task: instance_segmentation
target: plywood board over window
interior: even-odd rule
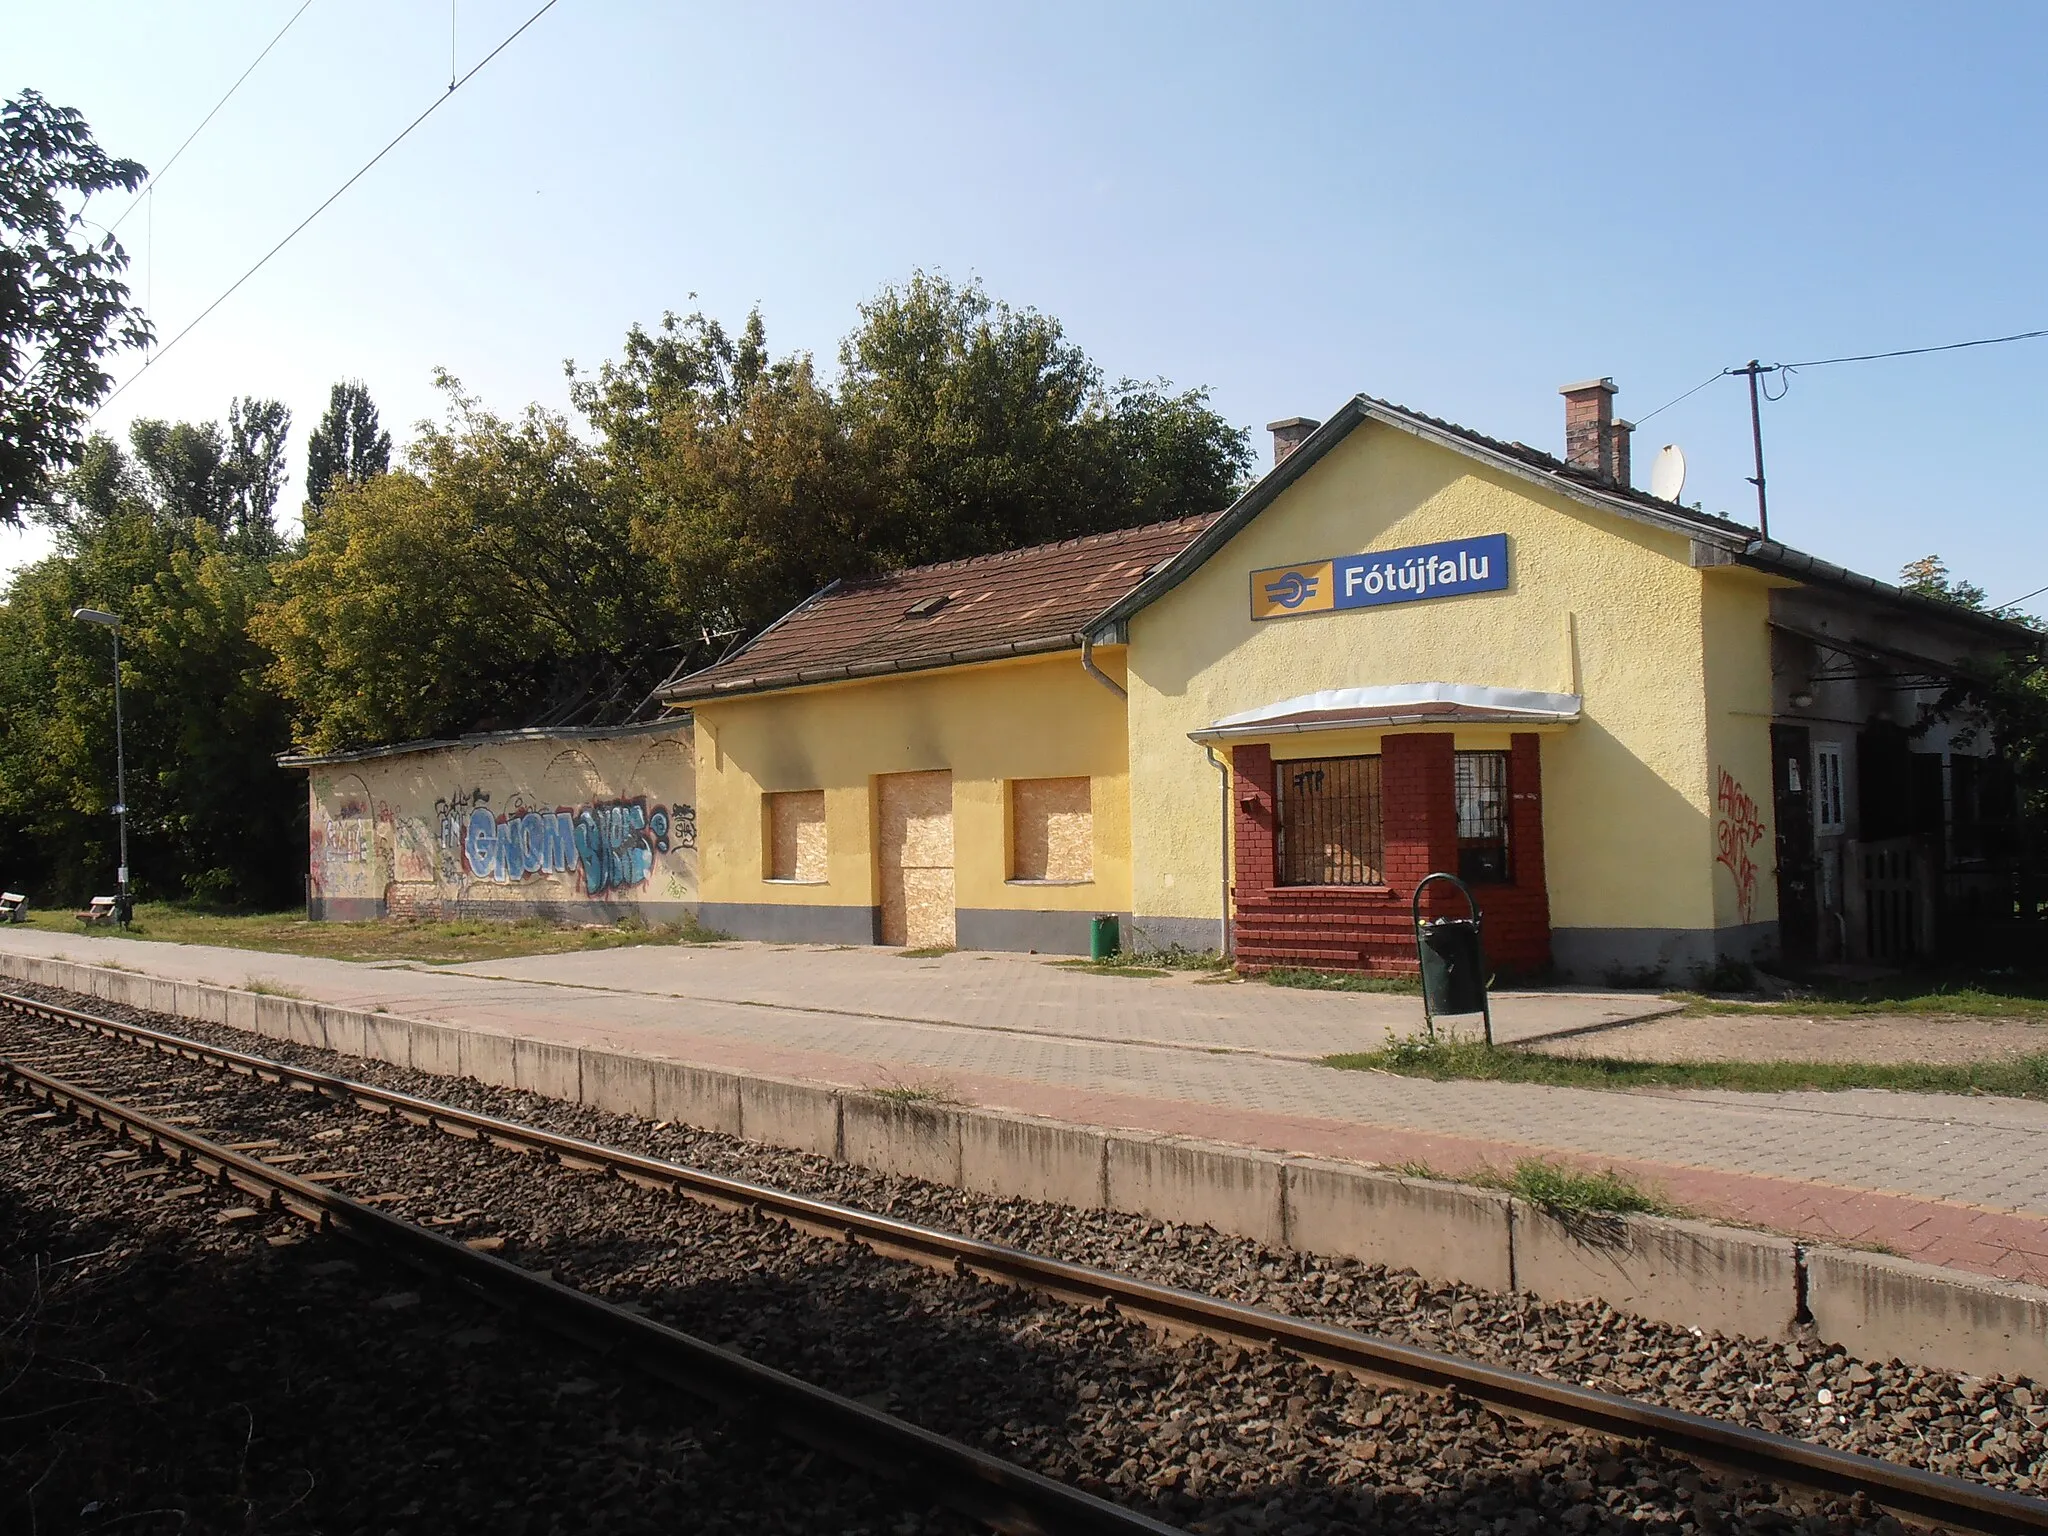
[[[1012,843],[1012,879],[1023,881],[1084,882],[1093,879],[1093,837],[1091,781],[1087,776],[1013,780],[1011,786]]]
[[[769,793],[766,799],[767,878],[774,880],[823,883],[827,878],[827,858],[824,795],[822,790]]]
[[[881,879],[881,934],[883,943],[918,948],[950,947],[956,940],[954,873],[954,844],[951,772],[941,771],[884,775],[878,779],[879,859]]]

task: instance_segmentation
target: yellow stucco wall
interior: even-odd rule
[[[955,901],[964,909],[1072,912],[1127,909],[1130,900],[1129,809],[1124,713],[1120,700],[1083,672],[1076,653],[903,675],[744,698],[701,702],[695,707],[705,903],[868,908],[880,901],[875,849],[875,776],[949,768],[953,775]],[[1066,777],[1091,778],[1094,849],[1093,880],[1078,885],[1010,882],[1008,780]],[[825,794],[827,879],[811,884],[764,879],[763,792],[823,789]],[[1105,647],[1095,659],[1114,678],[1123,674],[1121,650]]]
[[[689,723],[677,720],[647,731],[618,735],[578,735],[477,742],[310,768],[309,891],[316,912],[335,917],[362,917],[383,910],[519,915],[539,907],[574,913],[586,907],[659,909],[664,918],[697,899],[695,764]]]
[[[1772,678],[1768,618],[1769,588],[1786,584],[1741,567],[1718,567],[1703,571],[1705,648],[1708,687],[1707,752],[1713,803],[1714,904],[1717,928],[1775,920],[1777,913],[1776,866],[1769,729],[1772,706]]]
[[[1134,911],[1139,915],[1215,919],[1221,906],[1217,774],[1186,734],[1223,716],[1325,688],[1436,681],[1583,693],[1584,718],[1542,738],[1546,856],[1553,928],[1698,929],[1716,925],[1703,576],[1689,564],[1689,539],[1586,506],[1390,426],[1367,422],[1332,450],[1189,579],[1131,620],[1129,641],[1131,778],[1144,789],[1133,803]],[[1510,536],[1509,590],[1264,621],[1249,618],[1249,573],[1257,569],[1498,532]],[[1288,756],[1336,749],[1333,736],[1275,740]],[[1757,663],[1757,687],[1768,689],[1768,662]]]

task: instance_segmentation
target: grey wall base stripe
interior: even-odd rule
[[[1814,1334],[1860,1358],[2048,1379],[2048,1289],[1707,1223],[1624,1216],[1595,1224],[1564,1220],[1511,1196],[1344,1163],[950,1105],[904,1104],[872,1094],[475,1030],[0,950],[0,976],[446,1076],[461,1076],[643,1119],[658,1118],[990,1195],[1125,1212],[1420,1273],[1423,1277],[1565,1301],[1594,1297],[1649,1318],[1748,1337],[1791,1338],[1806,1301]]]
[[[1178,948],[1186,951],[1216,953],[1222,948],[1221,923],[1215,918],[1133,915],[1125,924],[1123,937],[1126,950],[1137,953]]]
[[[704,902],[699,909],[699,920],[703,926],[739,939],[778,942],[867,945],[879,943],[879,910],[870,906],[835,906],[758,903]]]
[[[1084,955],[1090,953],[1093,912],[960,908],[956,914],[957,947],[968,950],[1029,951],[1045,954]],[[1128,914],[1117,914],[1121,930],[1129,929]]]
[[[357,898],[316,896],[308,899],[308,916],[310,921],[363,921],[381,918],[385,915],[385,904],[381,898],[367,897]]]
[[[677,901],[529,900],[454,900],[412,903],[412,914],[434,920],[530,921],[536,919],[550,922],[613,924],[635,918],[651,927],[688,922],[698,914],[698,903]],[[314,921],[362,921],[388,916],[387,905],[381,898],[315,898],[308,901],[308,917]]]
[[[1775,921],[1715,929],[1641,928],[1554,928],[1550,939],[1554,964],[1560,978],[1607,985],[1625,980],[1670,983],[1684,982],[1723,959],[1752,963],[1768,958],[1777,948],[1778,930]]]

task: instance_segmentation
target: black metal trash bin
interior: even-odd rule
[[[1482,916],[1469,888],[1457,876],[1433,872],[1416,885],[1412,906],[1427,1028],[1433,1039],[1436,1015],[1482,1014],[1486,1041],[1492,1043],[1490,1012],[1482,932]],[[1449,881],[1465,896],[1470,913],[1468,917],[1424,919],[1420,912],[1423,890],[1431,881]]]

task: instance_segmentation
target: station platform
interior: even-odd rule
[[[16,929],[0,931],[0,951],[120,968],[164,979],[261,990],[454,1026],[841,1088],[895,1088],[938,1100],[1115,1130],[1182,1136],[1268,1151],[1402,1168],[1421,1164],[1447,1177],[1536,1155],[1627,1173],[1698,1215],[2037,1285],[2048,1283],[2048,1104],[2009,1099],[1872,1092],[1756,1094],[1682,1090],[1611,1092],[1521,1084],[1430,1081],[1319,1065],[1327,1054],[1373,1049],[1421,1027],[1420,999],[1409,995],[1302,991],[1180,973],[1158,978],[1097,975],[1019,953],[905,956],[891,950],[754,944],[654,945],[451,966],[347,962],[242,950]],[[1675,1010],[1654,995],[1552,991],[1497,994],[1495,1030],[1501,1040],[1589,1039]]]

